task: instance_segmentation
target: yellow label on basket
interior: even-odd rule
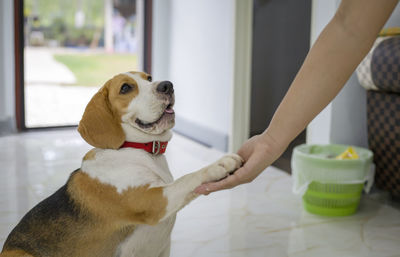
[[[345,151],[336,157],[336,159],[342,160],[345,159],[359,159],[359,157],[355,150],[351,147],[348,147]]]

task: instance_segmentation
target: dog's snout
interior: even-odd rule
[[[157,87],[157,91],[164,94],[172,94],[174,92],[173,85],[170,81],[163,81],[159,83]]]

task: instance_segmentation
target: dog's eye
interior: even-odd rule
[[[125,94],[131,91],[132,91],[133,88],[134,87],[126,83],[125,83],[121,86],[120,90],[120,94]]]
[[[149,82],[152,82],[152,77],[150,76],[148,76],[147,79]]]

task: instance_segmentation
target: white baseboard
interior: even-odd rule
[[[0,120],[0,136],[2,135],[6,135],[11,134],[16,132],[16,128],[14,123],[14,119],[10,118],[8,118],[4,120]]]

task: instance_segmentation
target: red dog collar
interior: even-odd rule
[[[133,148],[142,149],[152,154],[156,155],[165,153],[167,146],[168,142],[153,141],[153,142],[144,143],[128,142],[126,140],[120,148],[126,148],[128,147]]]

